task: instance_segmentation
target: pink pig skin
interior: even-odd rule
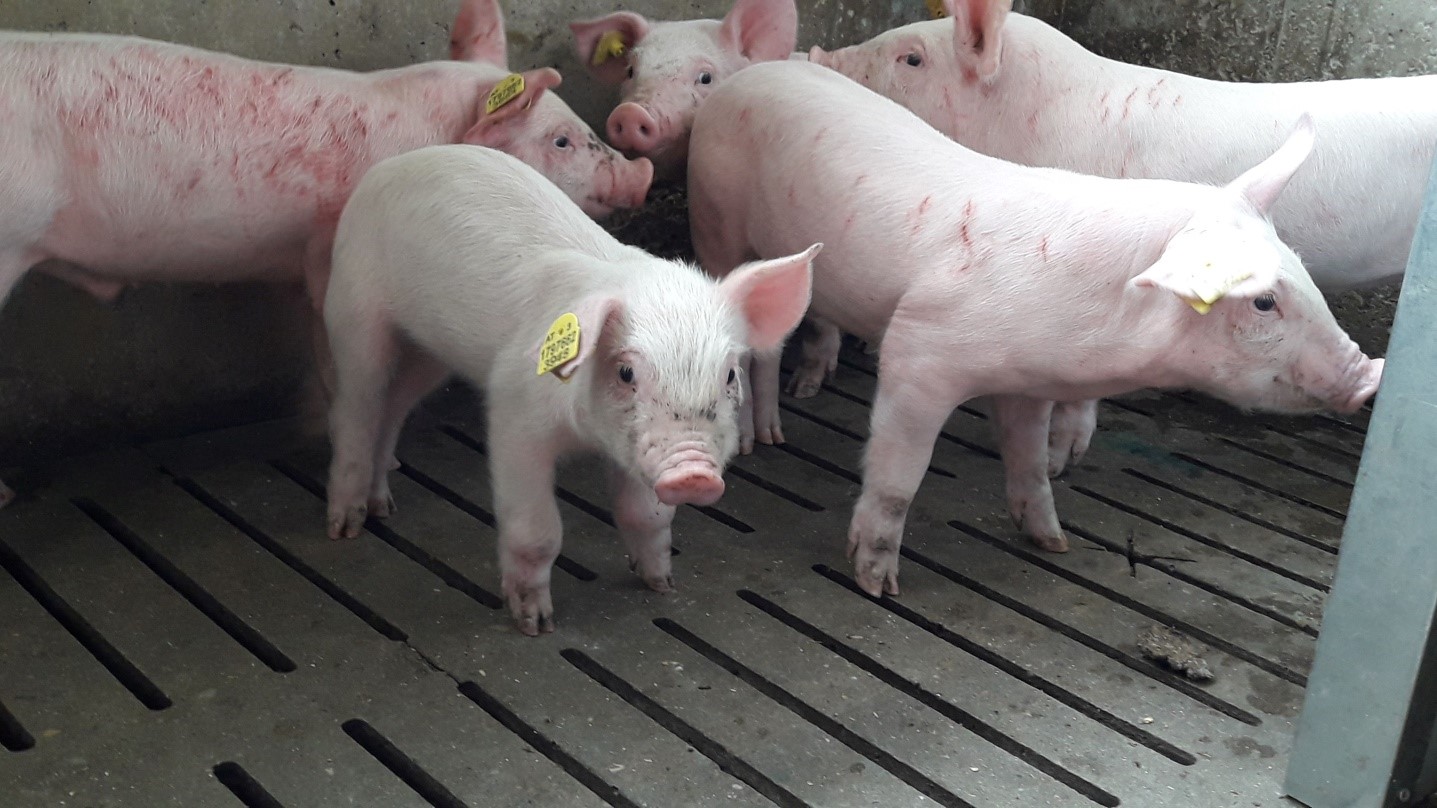
[[[616,241],[531,168],[500,152],[456,146],[435,146],[389,159],[369,171],[340,217],[324,317],[334,349],[338,385],[329,420],[334,451],[329,482],[328,531],[332,538],[355,537],[369,515],[382,518],[394,509],[386,474],[404,419],[415,404],[454,371],[486,392],[488,444],[505,596],[521,631],[530,635],[554,629],[549,578],[562,530],[553,493],[555,462],[564,454],[586,450],[604,455],[614,464],[614,519],[638,575],[657,592],[671,590],[670,527],[676,505],[713,503],[725,491],[720,473],[737,448],[738,359],[749,348],[771,349],[795,326],[808,304],[814,246],[793,256],[747,265],[717,283],[690,265],[662,260]],[[540,347],[552,323],[567,311],[578,319],[577,355],[558,369],[568,382],[537,372]]]
[[[682,177],[689,133],[695,113],[705,97],[727,77],[755,62],[791,58],[796,42],[798,17],[795,0],[737,0],[723,20],[652,21],[632,12],[616,12],[601,18],[571,23],[577,55],[597,79],[609,84],[621,84],[621,104],[610,114],[606,126],[609,142],[628,153],[650,158],[662,178]],[[624,45],[624,53],[595,65],[594,57],[600,41],[607,33],[616,31]]]
[[[504,65],[505,31],[496,0],[465,0],[456,22],[451,50],[456,60],[367,73],[267,63],[139,38],[98,35],[0,33],[0,302],[29,268],[46,259],[63,259],[43,269],[108,300],[129,284],[148,281],[304,281],[316,308],[323,298],[334,226],[344,201],[367,168],[386,157],[431,144],[467,142],[504,149],[533,164],[594,216],[642,204],[653,172],[646,160],[627,161],[608,147],[549,89],[560,81],[553,69],[526,71],[526,93],[489,115],[483,109],[489,90],[510,72]],[[14,495],[0,483],[0,502]],[[324,345],[315,343],[324,367]]]
[[[1015,165],[972,152],[923,123],[909,111],[834,72],[801,61],[756,65],[727,81],[701,108],[692,133],[688,180],[695,247],[706,270],[720,275],[746,258],[785,254],[815,240],[827,245],[816,262],[812,312],[862,339],[881,339],[880,377],[865,460],[864,483],[848,535],[859,584],[869,593],[897,592],[897,555],[906,513],[930,460],[934,440],[954,407],[977,396],[992,396],[1005,465],[1010,513],[1025,532],[1046,550],[1066,550],[1045,467],[1051,401],[1100,397],[1147,387],[1185,387],[1209,392],[1241,406],[1296,412],[1328,408],[1351,411],[1372,395],[1380,378],[1381,360],[1368,360],[1338,326],[1301,262],[1276,236],[1264,214],[1312,147],[1312,129],[1305,119],[1283,148],[1224,188],[1155,180],[1114,180]],[[1206,278],[1236,267],[1252,272],[1202,316],[1186,303]]]
[[[948,0],[950,18],[913,24],[890,30],[866,42],[829,53],[814,47],[809,57],[906,106],[943,133],[980,152],[1022,164],[1057,167],[1103,176],[1159,178],[1218,184],[1227,182],[1277,147],[1301,112],[1310,112],[1321,134],[1311,159],[1298,173],[1271,213],[1277,232],[1302,258],[1319,288],[1329,292],[1393,281],[1403,273],[1437,136],[1437,76],[1288,83],[1241,83],[1216,81],[1100,58],[1039,19],[1009,12],[1011,0]],[[1083,456],[1096,423],[1096,401],[1057,405],[1053,419],[1050,470],[1054,475]]]

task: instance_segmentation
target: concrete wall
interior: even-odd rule
[[[145,287],[129,291],[108,307],[53,279],[36,274],[24,280],[0,314],[0,468],[64,453],[289,414],[302,405],[308,372],[308,334],[301,301],[291,292],[265,287]],[[0,29],[133,34],[276,61],[368,70],[445,57],[456,0],[0,0]],[[592,122],[600,122],[613,104],[612,91],[592,84],[571,55],[570,36],[563,22],[628,8],[660,20],[723,16],[731,0],[503,0],[509,28],[511,65],[518,68],[555,64],[567,77],[559,94]],[[833,46],[864,39],[888,27],[919,19],[924,12],[919,0],[820,0],[802,3],[802,42]]]
[[[24,281],[0,315],[0,468],[49,454],[184,432],[295,412],[307,372],[308,338],[298,296],[267,287],[148,287],[130,291],[108,307],[52,279],[36,276]],[[1290,80],[1437,72],[1437,8],[1425,0],[1017,0],[1017,8],[1057,24],[1093,50],[1113,58],[1234,80]],[[455,0],[0,0],[0,28],[133,33],[270,60],[368,70],[444,57]],[[560,95],[595,124],[612,104],[611,91],[593,85],[574,62],[564,21],[628,8],[656,18],[721,17],[731,0],[506,0],[513,66],[557,65],[567,76]],[[800,0],[800,45],[840,46],[926,15],[922,0]],[[1393,292],[1343,297],[1338,311],[1369,350],[1384,345]]]

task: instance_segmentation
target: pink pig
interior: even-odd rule
[[[525,72],[523,93],[489,113],[485,100],[506,75],[504,25],[495,0],[467,0],[456,20],[451,54],[456,60],[367,73],[266,63],[140,38],[99,35],[6,33],[0,36],[0,289],[1,301],[28,269],[47,258],[68,261],[43,268],[107,300],[129,284],[148,281],[304,281],[316,306],[323,300],[333,229],[346,198],[367,169],[383,158],[427,145],[465,142],[506,150],[538,168],[593,216],[642,203],[653,172],[647,160],[627,161],[605,145],[550,89],[561,80],[552,68]]]
[[[386,517],[394,506],[385,477],[407,411],[454,371],[486,391],[489,448],[505,597],[523,633],[553,630],[550,572],[559,551],[561,528],[553,492],[555,462],[571,451],[598,451],[614,463],[614,518],[638,575],[657,592],[671,590],[670,525],[678,504],[711,504],[723,494],[722,470],[737,448],[738,360],[748,348],[768,349],[782,342],[808,306],[814,245],[795,255],[741,267],[718,284],[690,265],[660,259],[616,241],[529,167],[499,152],[439,145],[393,158],[370,170],[343,212],[335,244],[334,271],[324,309],[339,380],[330,420],[334,451],[329,484],[329,536],[357,536],[367,516]],[[552,323],[572,315],[572,329],[559,331],[570,350],[540,364]]]
[[[1094,398],[1149,387],[1197,388],[1242,406],[1283,411],[1354,410],[1375,392],[1383,362],[1366,357],[1338,326],[1298,257],[1277,237],[1266,214],[1313,147],[1313,131],[1306,117],[1277,152],[1224,187],[1151,180],[1115,180],[1016,165],[978,154],[943,136],[906,109],[819,65],[792,61],[753,66],[734,77],[710,97],[694,122],[688,176],[694,245],[706,270],[720,275],[748,258],[780,255],[817,240],[827,245],[816,262],[812,310],[847,333],[881,341],[880,376],[865,460],[864,482],[848,534],[858,582],[869,594],[896,593],[899,548],[907,509],[927,468],[935,439],[954,407],[977,396],[992,396],[1013,519],[1040,547],[1066,550],[1045,467],[1051,402]]]
[[[695,113],[706,96],[727,77],[752,63],[790,58],[797,37],[797,12],[794,0],[737,0],[723,20],[651,21],[633,12],[617,12],[598,19],[571,23],[578,57],[601,82],[621,85],[622,102],[610,115],[606,125],[609,142],[626,152],[651,158],[661,176],[682,176],[689,132]]]
[[[899,102],[946,135],[982,153],[1023,164],[1063,168],[1101,176],[1159,178],[1222,185],[1277,147],[1300,112],[1309,110],[1322,136],[1312,155],[1271,211],[1277,234],[1301,256],[1319,289],[1329,292],[1393,281],[1403,273],[1437,136],[1437,76],[1258,84],[1214,81],[1100,58],[1042,21],[1010,12],[1011,0],[947,0],[948,19],[911,24],[884,33],[864,43],[828,53],[814,47],[809,58]],[[1055,475],[1085,452],[1096,421],[1096,401],[1058,406],[1054,413],[1050,469]]]

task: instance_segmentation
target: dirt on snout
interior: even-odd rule
[[[1210,681],[1215,677],[1208,664],[1200,654],[1202,649],[1188,637],[1166,626],[1154,625],[1142,631],[1137,640],[1137,646],[1144,657],[1183,675],[1190,680],[1198,682]]]

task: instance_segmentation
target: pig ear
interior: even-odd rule
[[[457,61],[484,62],[501,67],[507,67],[507,45],[503,16],[496,0],[465,0],[460,9],[451,30],[450,49],[450,58]]]
[[[959,64],[968,73],[984,81],[992,79],[1000,68],[1002,45],[1002,28],[1012,4],[1011,0],[943,0],[943,6],[948,16],[952,17],[955,25],[954,36],[955,53]]]
[[[607,335],[612,337],[612,330],[621,326],[624,314],[624,305],[617,297],[593,295],[579,301],[571,311],[578,318],[579,326],[578,353],[573,359],[552,371],[562,379],[569,379],[594,352]],[[526,354],[537,372],[541,349],[547,337],[550,326],[546,324],[543,332],[538,333],[536,342]]]
[[[747,345],[751,348],[762,351],[769,351],[781,346],[788,334],[798,325],[809,305],[812,281],[812,261],[822,248],[822,244],[815,244],[802,253],[782,258],[748,263],[734,270],[720,284],[721,291],[743,315],[748,325]]]
[[[616,12],[607,16],[591,20],[570,22],[569,27],[574,36],[576,52],[580,60],[595,78],[606,84],[617,84],[625,80],[629,63],[628,53],[647,35],[650,26],[645,18],[633,12]]]
[[[496,88],[509,78],[482,84],[479,89],[478,112],[478,120],[462,138],[463,143],[501,149],[509,143],[509,128],[506,124],[524,119],[546,90],[558,86],[562,80],[561,74],[551,68],[523,71],[524,88],[519,94],[490,112],[486,111],[487,103]]]
[[[1251,242],[1222,247],[1229,243],[1224,236],[1190,229],[1182,231],[1171,240],[1161,256],[1153,265],[1130,281],[1131,286],[1142,288],[1159,288],[1169,291],[1187,303],[1200,314],[1206,314],[1213,304],[1224,297],[1249,299],[1274,289],[1279,280],[1280,254],[1269,245]]]
[[[752,62],[787,59],[796,47],[798,19],[795,0],[737,0],[722,22],[721,39],[731,45]]]
[[[1304,113],[1284,144],[1271,156],[1233,181],[1228,187],[1238,193],[1263,215],[1268,215],[1272,206],[1292,177],[1310,155],[1315,143],[1315,127],[1309,114]]]

